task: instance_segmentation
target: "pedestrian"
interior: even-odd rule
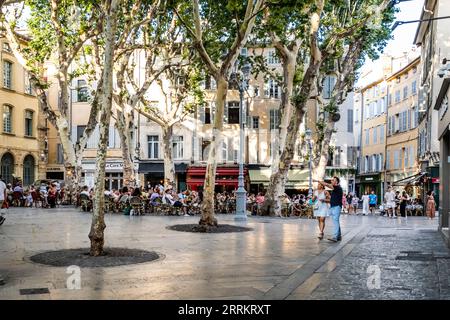
[[[389,186],[388,190],[385,194],[385,200],[387,212],[387,217],[396,217],[395,213],[396,203],[395,201],[396,195],[393,190],[391,186]]]
[[[403,192],[400,199],[400,214],[402,217],[406,217],[406,208],[408,200],[409,200],[406,191],[403,191]]]
[[[426,212],[427,216],[429,219],[433,219],[435,216],[435,208],[434,191],[429,190],[431,191],[428,191],[427,196]]]
[[[359,199],[357,195],[358,194],[354,194],[352,198],[351,208],[352,208],[354,213],[357,214],[358,214],[357,211],[358,209]]]
[[[369,208],[370,212],[373,215],[376,208],[377,202],[377,195],[376,195],[374,190],[372,190],[371,194],[369,196]]]
[[[4,216],[4,209],[5,211],[4,205],[6,208],[7,192],[7,187],[5,183],[2,179],[2,177],[0,174],[0,224],[1,226],[4,222],[6,218]]]
[[[322,240],[324,235],[325,221],[326,217],[328,216],[329,210],[330,195],[328,191],[326,191],[323,185],[319,183],[315,192],[312,199],[314,203],[314,217],[318,217],[319,230],[319,234],[318,239]]]
[[[345,211],[347,207],[347,196],[344,192],[342,199],[342,212],[345,213],[347,212]]]
[[[330,241],[335,242],[341,241],[342,238],[340,224],[340,216],[342,205],[343,190],[339,184],[341,180],[336,176],[332,178],[331,183],[327,183],[323,181],[317,181],[325,187],[332,189],[330,200],[329,215],[332,217],[334,226],[333,236],[327,239]]]
[[[346,199],[347,209],[347,213],[350,214],[351,212],[352,207],[352,203],[353,193],[349,192]]]
[[[366,191],[362,197],[363,205],[363,210],[362,214],[365,215],[367,215],[369,212],[369,203],[370,199],[369,196],[367,192]]]

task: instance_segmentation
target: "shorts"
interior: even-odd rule
[[[375,208],[376,206],[376,204],[369,204],[369,208]]]
[[[386,209],[395,209],[396,206],[395,202],[390,202],[386,203]]]

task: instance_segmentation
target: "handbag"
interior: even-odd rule
[[[319,206],[320,208],[319,204],[319,200],[316,200],[313,204],[313,209],[315,210],[319,210]]]

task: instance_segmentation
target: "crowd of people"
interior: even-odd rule
[[[19,207],[31,207],[34,205],[39,205],[45,208],[54,208],[63,200],[65,191],[57,181],[41,184],[39,187],[32,185],[24,187],[19,180],[14,186],[10,183],[5,184],[2,180],[5,191],[4,198],[2,206],[5,208],[12,206]]]
[[[180,209],[178,210],[185,215],[189,215],[197,213],[201,200],[201,196],[198,192],[186,190],[177,193],[172,187],[165,188],[161,185],[155,185],[142,189],[139,187],[124,187],[121,189],[104,190],[104,196],[107,201],[108,209],[112,211],[122,211],[126,214],[130,215],[148,212],[153,212],[155,209],[171,207]],[[89,211],[93,208],[92,203],[94,195],[94,188],[89,189],[86,185],[79,190],[77,197],[77,206],[81,206],[84,210]],[[139,208],[143,212],[136,212]]]

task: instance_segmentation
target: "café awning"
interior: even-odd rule
[[[420,183],[421,178],[425,176],[427,174],[425,173],[419,173],[414,175],[413,175],[403,179],[398,180],[392,183],[393,186],[406,186],[411,185],[409,186],[419,185]]]
[[[309,171],[304,169],[290,169],[288,173],[288,180],[286,184],[287,189],[309,189]],[[263,184],[264,186],[268,186],[270,180],[271,172],[271,168],[262,168],[258,169],[249,169],[250,184]]]

